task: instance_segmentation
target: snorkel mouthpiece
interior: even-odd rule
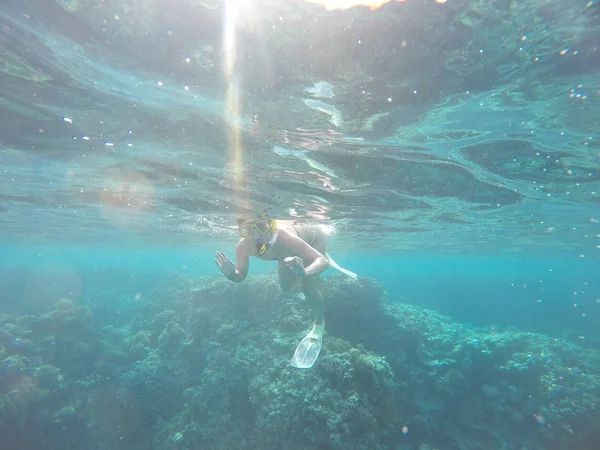
[[[257,251],[260,256],[267,252],[268,248],[267,244],[264,244],[257,242],[256,247],[257,245]]]

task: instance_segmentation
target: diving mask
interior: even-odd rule
[[[251,238],[255,237],[255,233],[258,233],[258,236],[263,236],[267,234],[272,231],[277,231],[276,221],[268,219],[258,219],[258,220],[246,222],[239,223],[239,229],[241,237],[246,238]]]

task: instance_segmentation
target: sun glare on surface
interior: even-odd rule
[[[320,5],[324,7],[328,10],[343,9],[347,9],[358,6],[362,6],[367,7],[371,10],[375,10],[392,1],[393,0],[304,0],[308,3]],[[436,2],[441,4],[446,3],[447,0],[435,0]],[[407,1],[405,0],[394,0],[400,3]]]
[[[348,9],[357,6],[363,6],[367,7],[372,10],[375,10],[388,3],[393,0],[304,0],[308,3],[316,4],[324,7],[328,10],[343,9]],[[406,0],[396,0],[398,2],[402,2]]]

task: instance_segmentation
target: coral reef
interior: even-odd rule
[[[370,280],[351,281],[340,277],[329,278],[322,288],[326,301],[327,332],[320,358],[311,370],[296,370],[287,365],[296,345],[311,326],[309,311],[302,293],[283,294],[271,277],[258,277],[239,285],[213,278],[197,279],[181,278],[137,304],[130,325],[94,327],[93,308],[61,299],[50,312],[40,316],[0,317],[0,446],[9,450],[27,448],[130,449],[258,448],[267,449],[435,449],[525,448],[529,450],[570,447],[583,449],[594,440],[600,399],[600,352],[548,337],[512,329],[478,328],[454,322],[434,312],[387,300],[380,285]]]
[[[493,327],[483,329],[459,324],[433,312],[398,303],[382,304],[377,309],[372,306],[377,288],[369,288],[369,281],[358,288],[337,286],[330,290],[328,309],[329,331],[386,356],[397,380],[396,396],[403,421],[411,432],[430,445],[446,448],[549,448],[550,443],[563,449],[579,441],[579,449],[595,431],[593,423],[599,419],[596,409],[600,400],[600,378],[595,373],[600,363],[600,353],[549,337],[510,329],[500,330]]]

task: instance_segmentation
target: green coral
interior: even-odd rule
[[[131,324],[120,329],[108,325],[95,332],[85,308],[61,300],[53,311],[38,317],[7,318],[0,331],[0,431],[10,429],[33,408],[41,408],[49,426],[72,429],[82,428],[107,449],[146,448],[190,449],[205,447],[273,450],[284,445],[291,450],[311,448],[401,449],[430,448],[526,448],[540,450],[550,441],[575,448],[594,432],[600,400],[600,352],[544,336],[511,329],[477,328],[457,323],[434,312],[386,300],[380,285],[367,279],[354,283],[333,276],[323,288],[326,304],[326,334],[322,351],[312,370],[298,370],[288,366],[292,352],[313,323],[304,298],[297,293],[284,294],[260,277],[242,286],[212,279],[182,279],[138,307]],[[155,431],[145,434],[150,424]]]

